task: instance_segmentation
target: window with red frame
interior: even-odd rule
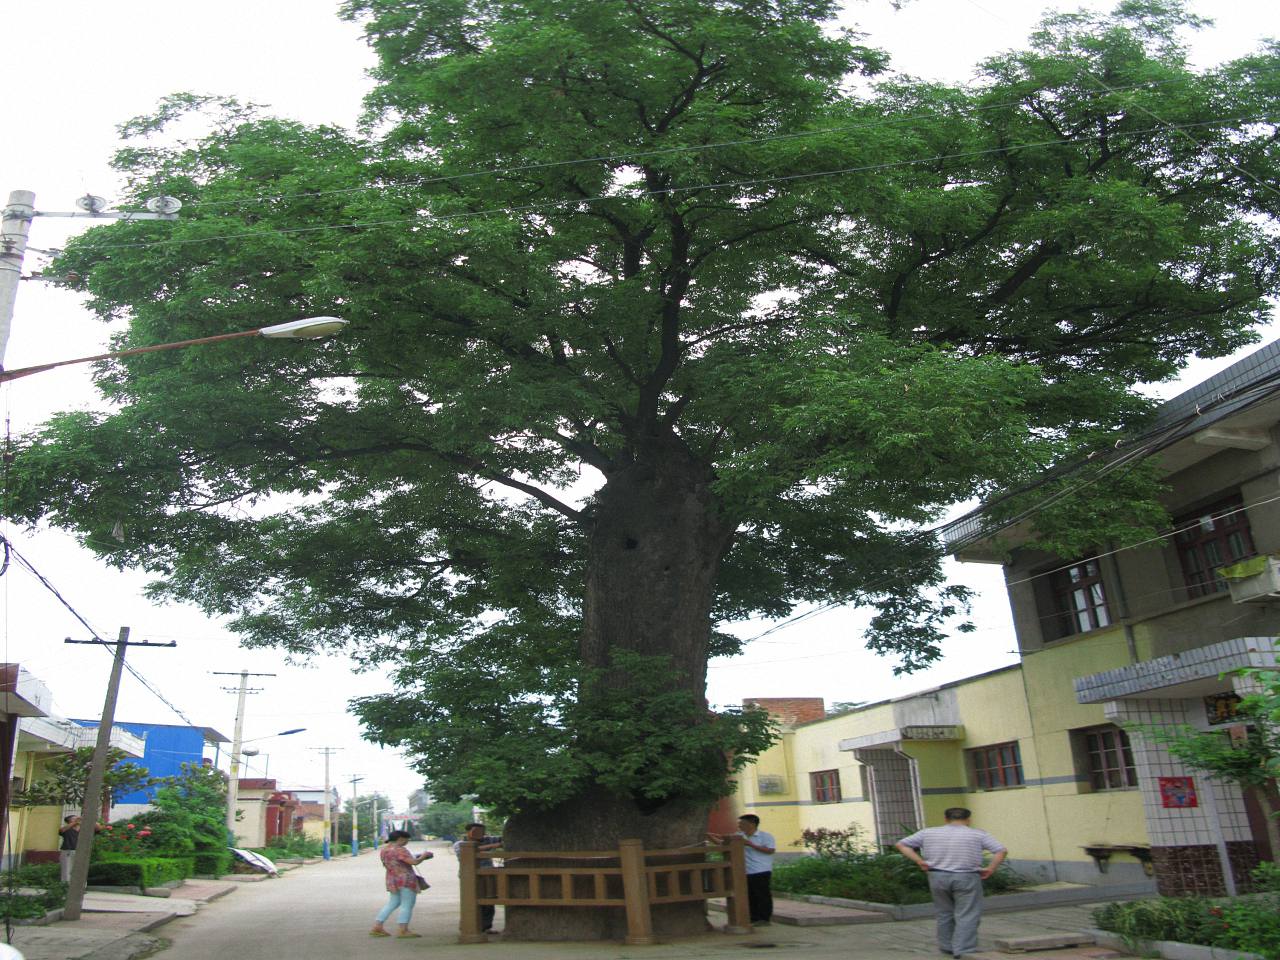
[[[973,749],[966,751],[973,776],[973,782],[976,788],[987,790],[1022,786],[1024,782],[1018,742],[1009,742]]]
[[[842,801],[839,771],[833,770],[814,772],[810,774],[812,800],[816,803],[834,803]]]
[[[1189,599],[1225,591],[1228,584],[1215,572],[1219,568],[1256,555],[1243,502],[1237,495],[1176,519],[1174,540],[1181,564]]]
[[[1112,622],[1098,558],[1087,558],[1055,571],[1049,577],[1054,605],[1053,619],[1055,623],[1057,637],[1065,637],[1109,626]]]

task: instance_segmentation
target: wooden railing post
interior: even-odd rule
[[[728,838],[730,873],[730,889],[726,902],[728,922],[723,930],[729,933],[751,933],[752,929],[746,879],[744,838],[736,835]]]
[[[459,943],[466,944],[487,942],[488,939],[481,930],[480,907],[478,903],[477,862],[477,843],[473,841],[466,841],[461,844],[458,855],[460,868],[460,904]]]
[[[624,839],[619,842],[620,865],[623,885],[628,932],[625,943],[629,945],[646,945],[656,943],[652,930],[652,921],[643,842],[638,839]]]

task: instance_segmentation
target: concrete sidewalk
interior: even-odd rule
[[[154,932],[179,917],[194,915],[200,907],[238,889],[239,884],[213,880],[191,880],[174,889],[170,898],[151,897],[91,890],[86,892],[81,919],[74,921],[57,921],[45,926],[14,926],[11,944],[22,952],[26,960],[128,960],[152,952],[166,943]]]
[[[901,960],[912,957],[938,960],[931,919],[870,923],[863,925],[765,926],[746,936],[720,933],[723,914],[710,914],[715,931],[702,936],[637,948],[618,943],[517,943],[494,937],[488,944],[458,945],[458,886],[456,861],[445,843],[432,843],[436,857],[419,867],[433,887],[419,898],[411,926],[421,937],[413,940],[371,939],[367,933],[374,914],[385,900],[381,867],[376,856],[345,857],[295,870],[280,878],[248,886],[228,883],[221,886],[238,888],[236,895],[209,902],[222,895],[213,890],[177,889],[172,899],[206,903],[192,915],[174,918],[163,899],[135,898],[161,912],[163,926],[155,933],[156,914],[116,912],[86,913],[80,922],[17,928],[14,943],[31,960],[129,960],[160,948],[158,960],[276,960],[300,956],[309,960],[346,960],[391,954],[431,960],[683,960],[743,956],[743,950],[769,949],[776,955],[804,955],[805,960]],[[990,916],[983,922],[979,960],[1015,960],[1015,954],[993,952],[997,939],[1077,933],[1090,927],[1091,905],[1074,905]],[[1036,952],[1033,960],[1104,960],[1118,955],[1098,946]]]

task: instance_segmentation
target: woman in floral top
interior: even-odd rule
[[[412,867],[434,856],[429,850],[416,857],[405,848],[411,836],[404,830],[393,830],[388,834],[387,843],[380,848],[380,859],[386,871],[385,885],[389,895],[388,903],[378,913],[370,933],[374,938],[391,936],[382,925],[398,907],[399,912],[397,918],[399,929],[398,936],[402,938],[420,937],[422,935],[409,932],[408,926],[419,890],[418,879]]]

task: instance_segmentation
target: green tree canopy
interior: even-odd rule
[[[454,802],[432,802],[428,804],[419,821],[419,826],[424,833],[437,836],[460,838],[466,825],[473,820],[473,803],[467,799]]]
[[[26,785],[11,798],[11,805],[21,807],[57,805],[83,806],[94,747],[85,747],[56,757],[46,763],[43,778]],[[121,797],[161,782],[151,776],[147,769],[126,759],[127,754],[115,747],[108,750],[102,793],[104,799],[109,796],[113,802]]]
[[[707,659],[736,650],[723,625],[831,601],[875,610],[866,642],[911,669],[930,663],[963,610],[965,591],[945,582],[932,524],[948,504],[1022,483],[1139,423],[1148,406],[1131,387],[1173,375],[1190,355],[1221,356],[1248,342],[1276,289],[1277,47],[1202,72],[1189,67],[1180,36],[1196,25],[1175,0],[1125,0],[1113,14],[1052,17],[1023,48],[985,60],[966,86],[926,82],[891,73],[887,55],[834,28],[832,0],[348,0],[344,15],[363,24],[379,61],[363,130],[303,126],[234,102],[182,95],[126,126],[117,162],[137,200],[160,189],[185,201],[180,221],[103,226],[72,242],[57,265],[103,318],[125,320],[121,348],[330,313],[352,321],[343,337],[317,346],[251,341],[111,361],[97,371],[110,412],[64,414],[21,442],[14,471],[18,515],[76,530],[109,561],[156,572],[154,592],[228,617],[247,644],[300,652],[341,647],[392,672],[399,691],[356,704],[372,737],[407,748],[436,793],[516,812],[505,832],[514,849],[642,836],[677,845],[700,834],[703,805],[725,790],[725,772],[769,741],[759,716],[709,714],[703,701]],[[1089,486],[1089,523],[1115,530],[1153,522],[1134,497],[1152,493],[1129,472]]]

